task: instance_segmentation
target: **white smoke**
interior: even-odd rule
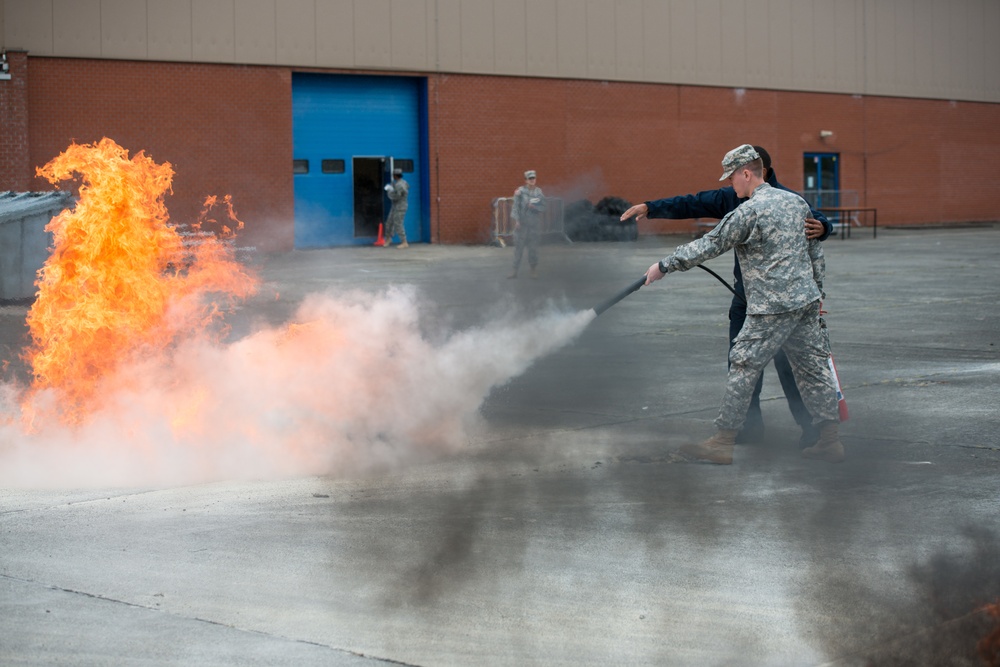
[[[0,485],[7,487],[139,487],[190,484],[223,479],[255,479],[350,473],[393,466],[454,451],[466,445],[466,431],[491,389],[521,374],[536,360],[574,339],[595,316],[594,311],[551,313],[516,323],[512,318],[452,334],[435,343],[422,336],[417,298],[413,288],[394,288],[383,294],[313,295],[306,299],[291,325],[264,329],[231,344],[210,343],[202,339],[184,341],[168,356],[131,364],[103,383],[104,404],[83,426],[72,428],[53,422],[34,424],[35,431],[26,435],[19,423],[19,392],[11,386],[1,387],[0,404],[5,424],[0,429]],[[55,399],[42,394],[40,404]]]

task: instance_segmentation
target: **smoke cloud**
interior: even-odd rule
[[[305,299],[290,324],[262,327],[235,342],[217,343],[202,335],[181,341],[166,353],[124,364],[101,383],[102,405],[83,423],[73,427],[48,419],[26,432],[20,414],[21,389],[9,383],[0,387],[0,484],[7,487],[164,486],[228,479],[254,479],[333,474],[342,475],[387,468],[456,451],[467,442],[466,432],[491,389],[524,372],[534,361],[574,339],[595,316],[593,311],[568,313],[552,310],[522,321],[511,315],[479,327],[450,333],[433,340],[424,334],[416,290],[403,286],[382,293],[314,294]],[[56,397],[44,392],[33,397],[41,415]]]

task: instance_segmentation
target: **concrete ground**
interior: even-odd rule
[[[484,395],[460,451],[353,474],[126,488],[0,488],[0,665],[981,665],[978,647],[1000,624],[985,605],[1000,601],[1000,322],[996,259],[1000,226],[973,229],[889,230],[826,241],[828,326],[851,417],[841,428],[849,459],[839,466],[804,460],[773,367],[764,372],[765,442],[739,446],[732,467],[685,463],[673,454],[678,446],[710,435],[725,379],[728,291],[702,270],[676,274],[637,292],[593,321],[580,335]],[[566,312],[588,309],[626,286],[685,237],[659,237],[628,243],[545,245],[537,279],[506,280],[512,249],[415,245],[409,249],[354,248],[297,252],[260,261],[267,288],[234,318],[233,338],[245,335],[255,321],[283,322],[307,293],[361,290],[377,298],[391,284],[414,284],[429,338],[447,331],[506,329],[492,324],[511,309],[527,320],[555,305]],[[0,308],[5,360],[17,358],[26,308]],[[428,386],[412,394],[411,410],[418,413],[443,387]],[[730,255],[709,264],[731,280]],[[477,355],[504,354],[504,342],[478,347]]]

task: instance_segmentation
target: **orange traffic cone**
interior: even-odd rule
[[[373,245],[380,247],[385,245],[385,242],[383,234],[384,231],[382,223],[380,223],[378,228],[378,232],[377,239]]]

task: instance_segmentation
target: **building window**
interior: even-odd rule
[[[309,173],[309,161],[305,159],[294,159],[293,162],[293,174],[305,174]]]
[[[324,159],[321,163],[321,172],[325,174],[341,174],[345,173],[345,161],[342,159]]]
[[[405,173],[413,173],[414,169],[414,161],[411,159],[394,159],[393,164],[394,168],[400,169]]]

